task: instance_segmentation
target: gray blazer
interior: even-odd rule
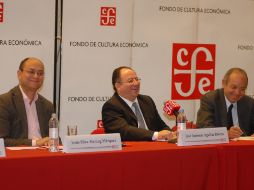
[[[200,107],[197,114],[197,121],[196,123],[198,128],[205,127],[222,127],[227,125],[227,110],[224,93],[223,89],[222,88],[207,93],[201,97],[200,103]],[[245,132],[248,135],[252,135],[254,132],[254,100],[251,98],[245,95],[237,102],[237,109],[239,125]]]
[[[22,94],[18,86],[16,86],[7,93],[0,95],[0,138],[4,138],[5,146],[32,145],[32,140],[28,139],[28,128],[26,112]],[[48,126],[48,122],[50,118],[53,111],[53,104],[42,96],[39,94],[36,104],[37,111],[40,128],[41,133],[42,137],[46,137],[49,133]]]

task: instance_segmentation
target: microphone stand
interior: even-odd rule
[[[176,128],[178,124],[177,119],[179,112],[175,110],[173,112],[175,116],[175,120],[176,126]]]

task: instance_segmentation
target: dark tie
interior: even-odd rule
[[[233,122],[232,113],[233,104],[231,104],[228,109],[227,116],[227,128],[229,129],[231,129],[229,128],[233,126]]]
[[[137,120],[139,124],[139,128],[141,128],[146,129],[144,120],[141,114],[141,112],[136,102],[135,101],[132,105],[135,109],[135,114],[137,118]]]

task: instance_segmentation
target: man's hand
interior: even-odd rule
[[[161,130],[163,131],[158,132],[158,140],[162,140],[162,139],[166,140],[170,140],[174,138],[176,138],[176,132],[174,132],[166,130]]]
[[[229,139],[239,138],[243,133],[243,132],[239,126],[232,126],[228,131],[228,135]]]
[[[36,140],[36,146],[48,146],[49,142],[49,137],[44,137],[46,138],[43,138]]]

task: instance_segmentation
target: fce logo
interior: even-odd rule
[[[172,99],[178,100],[191,99],[199,99],[201,95],[211,90],[214,90],[215,68],[215,48],[216,48],[215,44],[183,44],[173,43],[172,64]]]
[[[3,22],[3,16],[4,6],[3,2],[0,2],[0,23]]]
[[[116,24],[116,7],[101,7],[100,20],[100,25],[103,26],[115,26]]]

